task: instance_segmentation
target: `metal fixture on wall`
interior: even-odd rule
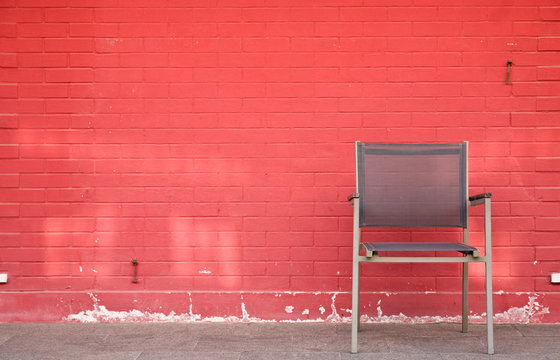
[[[507,83],[511,83],[510,74],[511,76],[511,70],[513,63],[513,62],[510,58],[507,62],[507,76],[505,82]]]
[[[138,282],[137,273],[138,260],[135,258],[133,258],[131,262],[134,267],[134,279],[132,281],[133,283],[137,283]]]

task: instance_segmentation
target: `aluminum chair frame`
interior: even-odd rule
[[[463,253],[463,257],[449,257],[433,256],[429,257],[399,256],[380,256],[371,249],[365,249],[365,256],[360,255],[360,249],[365,247],[361,241],[359,181],[358,152],[358,142],[356,142],[356,193],[350,195],[348,199],[353,204],[353,261],[352,284],[352,311],[351,352],[358,353],[358,335],[360,324],[360,263],[364,262],[397,263],[462,263],[462,332],[467,332],[468,328],[468,264],[472,262],[485,264],[486,301],[487,349],[487,354],[494,354],[493,323],[492,280],[492,264],[491,259],[492,255],[491,242],[491,192],[468,197],[468,182],[466,185],[467,207],[484,204],[484,229],[485,251],[484,256],[480,256],[476,250],[470,253]],[[467,209],[466,224],[462,228],[463,245],[468,245],[469,241],[468,210]],[[468,142],[465,142],[466,162],[465,181],[468,181]]]

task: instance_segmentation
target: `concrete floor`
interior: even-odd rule
[[[491,357],[485,354],[486,344],[486,334],[484,325],[471,325],[469,333],[463,335],[460,331],[460,324],[426,324],[420,325],[364,324],[359,338],[360,354],[350,355],[350,324],[299,323],[264,324],[260,323],[240,324],[195,323],[191,324],[170,323],[86,324],[48,324],[6,323],[0,325],[0,359],[92,359],[131,360],[162,359],[219,359],[223,360],[294,359],[342,360],[347,359],[523,359],[560,359],[560,325],[495,325],[495,355]]]

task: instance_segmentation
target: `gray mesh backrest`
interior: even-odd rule
[[[467,156],[466,143],[452,144],[391,144],[357,143],[358,169],[358,191],[360,195],[360,226],[385,226],[466,227],[466,183],[467,171],[466,166]]]

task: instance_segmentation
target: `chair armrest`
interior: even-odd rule
[[[484,193],[475,195],[469,197],[469,201],[471,202],[470,206],[476,206],[481,204],[484,203],[484,199],[493,197],[492,196],[492,193]]]
[[[353,193],[351,194],[347,197],[347,201],[352,201],[354,199],[359,198],[359,194],[357,193]]]
[[[492,193],[484,193],[475,195],[469,197],[469,200],[472,201],[485,198],[490,198],[492,197]]]

